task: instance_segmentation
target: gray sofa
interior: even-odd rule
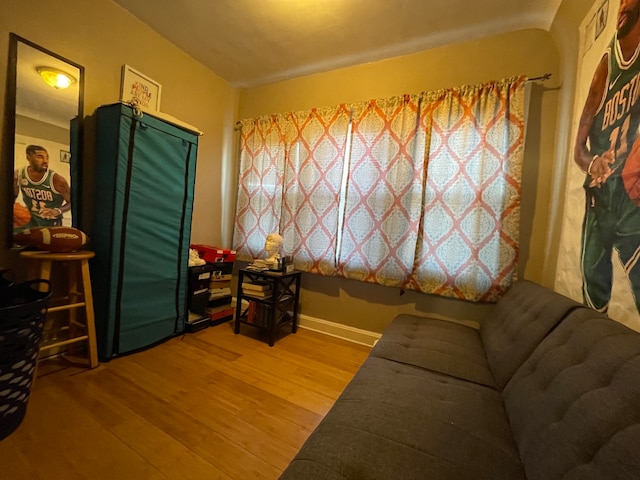
[[[640,334],[565,297],[529,281],[521,280],[499,301],[491,317],[484,320],[479,330],[461,324],[411,315],[400,315],[392,322],[348,386],[283,473],[280,480],[346,480],[380,479],[451,480],[455,479],[602,480],[640,480]]]

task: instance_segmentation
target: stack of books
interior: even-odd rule
[[[247,301],[243,300],[243,306],[246,305],[245,313],[247,322],[262,327],[267,328],[271,328],[271,307],[268,305],[254,301]]]
[[[243,282],[242,287],[243,295],[256,297],[259,298],[266,298],[270,297],[272,293],[270,284],[255,283],[247,282]]]

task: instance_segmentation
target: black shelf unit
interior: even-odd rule
[[[192,333],[207,327],[212,324],[205,312],[209,298],[209,284],[214,265],[204,264],[206,265],[188,267],[189,276],[188,283],[187,300],[188,314],[185,325],[186,332]]]
[[[291,324],[291,332],[296,334],[298,322],[298,309],[301,272],[294,271],[287,273],[264,271],[255,271],[247,269],[239,269],[236,305],[235,333],[239,334],[242,323],[269,332],[269,346],[274,346],[276,333],[282,326]],[[270,286],[271,295],[263,297],[252,295],[250,291],[244,290],[242,286],[244,282],[258,284],[266,284]],[[243,299],[249,302],[249,307],[243,309],[242,303]],[[252,313],[251,308],[255,309]]]

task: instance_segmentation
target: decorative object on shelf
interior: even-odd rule
[[[278,259],[277,267],[276,271],[285,273],[289,273],[294,271],[293,256],[283,256]]]
[[[280,257],[280,251],[282,247],[283,243],[283,238],[280,234],[276,233],[271,233],[266,237],[265,246],[265,250],[267,257],[264,261],[272,265],[277,262]]]
[[[122,66],[121,85],[120,100],[124,103],[128,103],[136,106],[140,106],[148,110],[156,111],[160,111],[161,87],[162,85],[126,64]]]
[[[267,270],[280,270],[280,251],[282,247],[284,239],[279,233],[271,233],[266,236],[264,251],[265,249],[266,259],[254,259],[253,263],[249,267],[250,269],[258,271]]]

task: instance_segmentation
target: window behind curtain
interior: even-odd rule
[[[339,257],[339,267],[341,275],[359,280],[393,286],[402,286],[410,275],[413,264],[422,204],[422,196],[424,173],[424,131],[418,128],[420,97],[414,94],[379,100],[374,100],[353,106],[352,145],[349,160],[341,243]]]
[[[239,183],[233,244],[239,258],[250,259],[262,257],[266,237],[269,233],[278,231],[280,222],[283,174],[286,150],[286,141],[287,119],[282,114],[242,121],[241,134]]]
[[[517,264],[519,247],[519,223],[521,188],[521,169],[524,135],[524,76],[478,86],[470,86],[431,93],[426,98],[425,127],[430,133],[427,175],[422,222],[416,260],[410,286],[420,291],[475,301],[495,301],[511,285]]]
[[[292,127],[285,167],[283,200],[280,232],[284,239],[284,251],[295,256],[296,269],[328,275],[335,274],[335,262],[338,227],[340,193],[350,116],[349,108],[345,105],[340,105],[336,108],[325,108],[291,114],[290,118]]]
[[[242,122],[241,133],[239,188],[233,244],[239,259],[248,260],[263,257],[265,237],[272,232],[279,232],[284,238],[283,252],[295,256],[297,269],[323,274],[334,274],[338,225],[340,191],[350,117],[350,110],[345,104],[335,107],[249,119]]]
[[[285,237],[285,253],[294,255],[296,269],[356,279],[474,301],[494,301],[508,288],[515,274],[518,256],[519,211],[524,129],[524,76],[486,84],[369,101],[360,104],[281,115],[243,122],[240,185],[234,242],[239,258],[261,257],[265,236],[271,231],[278,231]]]

